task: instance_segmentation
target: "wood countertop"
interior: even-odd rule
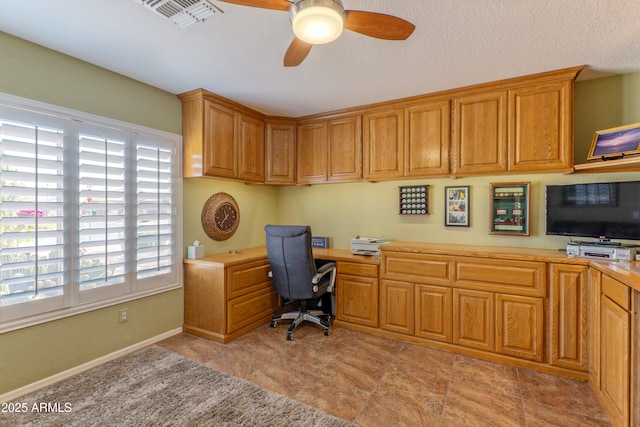
[[[588,265],[591,260],[582,258],[568,257],[564,250],[507,247],[478,245],[472,245],[441,243],[412,242],[408,241],[394,241],[380,247],[383,252],[391,251],[400,252],[433,254],[452,255],[459,255],[479,257],[517,260],[550,262]]]
[[[213,265],[221,267],[228,267],[256,260],[265,259],[267,256],[265,245],[260,247],[248,248],[233,252],[227,252],[208,255],[202,258],[196,259],[184,259],[184,264],[202,264]],[[344,249],[331,249],[313,248],[313,254],[316,259],[378,265],[381,260],[377,257],[352,254],[350,250]]]
[[[467,245],[401,241],[394,241],[379,248],[384,252],[397,252],[472,256],[476,257],[561,263],[584,265],[590,265],[626,284],[640,292],[640,262],[604,261],[581,258],[568,257],[564,251],[548,249],[522,248],[478,245]],[[184,259],[185,264],[203,264],[228,267],[256,260],[267,259],[266,246],[261,246],[237,251],[212,254],[200,259]],[[349,249],[329,249],[313,248],[314,257],[318,259],[376,265],[380,265],[380,258],[375,256],[353,255]]]
[[[636,291],[640,292],[640,262],[615,262],[591,261],[591,265],[595,268],[622,282]]]

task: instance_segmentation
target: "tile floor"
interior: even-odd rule
[[[588,384],[454,354],[421,346],[333,327],[327,338],[316,325],[304,324],[296,330],[292,341],[286,341],[287,324],[283,323],[272,329],[267,324],[236,340],[224,345],[185,334],[176,335],[158,344],[216,369],[253,382],[261,386],[363,426],[606,426],[610,425]]]

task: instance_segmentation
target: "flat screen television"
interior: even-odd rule
[[[547,185],[546,190],[546,235],[556,235],[626,240],[640,240],[640,181],[615,182],[562,185]]]

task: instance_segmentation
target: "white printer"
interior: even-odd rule
[[[362,237],[358,236],[355,238],[351,239],[351,251],[353,254],[364,255],[379,255],[380,253],[379,246],[389,243],[389,240],[374,238]]]

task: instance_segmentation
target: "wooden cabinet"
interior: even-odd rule
[[[279,297],[274,292],[268,274],[270,267],[263,249],[246,249],[242,255],[226,254],[213,255],[197,260],[184,260],[184,286],[185,316],[183,331],[195,335],[222,343],[228,342],[267,322],[279,306]]]
[[[564,79],[559,81],[537,84],[509,90],[509,144],[508,169],[513,172],[562,171],[570,169],[573,165],[573,124],[572,119],[573,79]]]
[[[549,268],[549,274],[550,278],[549,291],[550,362],[554,365],[575,370],[587,371],[587,327],[588,267],[584,265],[558,264],[550,263]]]
[[[565,69],[467,87],[299,118],[267,117],[249,108],[201,89],[179,95],[183,105],[184,177],[212,176],[246,181],[279,184],[309,184],[366,180],[371,181],[439,176],[564,171],[573,168],[573,81],[583,67]]]
[[[398,178],[404,176],[404,124],[404,108],[396,108],[387,110],[368,112],[364,114],[364,130],[363,134],[364,142],[364,178],[371,181]]]
[[[452,150],[453,174],[470,174],[503,172],[507,170],[507,93],[505,89],[497,91],[485,92],[453,98],[453,145]]]
[[[633,370],[632,361],[635,356],[637,343],[632,343],[632,319],[634,308],[637,303],[629,287],[607,274],[591,274],[592,284],[600,287],[599,304],[591,306],[592,325],[597,329],[596,334],[598,348],[592,347],[592,351],[598,353],[597,359],[598,365],[594,368],[590,368],[590,382],[595,394],[614,426],[628,426],[639,421],[634,419],[636,415],[632,410],[632,402],[636,402],[637,397],[632,374]],[[595,297],[594,292],[589,293]]]
[[[337,299],[337,308],[336,319],[356,324],[378,328],[379,297],[378,284],[378,265],[370,265],[338,261],[337,266],[337,283],[336,287]]]
[[[222,177],[235,178],[237,174],[235,137],[236,133],[235,120],[236,115],[233,110],[206,99],[204,99],[204,120],[203,127],[204,131],[203,148],[202,146],[203,155],[202,159],[203,163],[203,175]],[[185,145],[192,143],[185,141]]]
[[[450,100],[436,100],[406,107],[365,113],[364,118],[364,178],[371,181],[408,177],[442,176],[449,174],[450,168],[449,153],[450,139]]]
[[[629,426],[630,404],[630,315],[628,311],[618,305],[603,293],[601,300],[601,342],[600,391],[601,401],[614,426]]]
[[[237,178],[244,181],[257,182],[264,182],[265,176],[264,172],[265,164],[265,128],[264,119],[240,113],[236,114],[237,130],[236,142],[237,148]]]
[[[589,353],[588,362],[589,380],[590,384],[598,391],[600,384],[600,306],[601,284],[602,272],[590,266],[589,270],[588,313],[588,317],[589,321],[588,325],[589,335]]]
[[[544,358],[544,300],[540,298],[502,294],[496,294],[496,349],[498,353],[541,362]]]
[[[520,249],[516,255],[488,247],[410,242],[394,242],[381,247],[380,282],[380,329],[390,336],[394,334],[413,335],[410,341],[427,343],[435,347],[490,360],[567,376],[586,381],[586,321],[587,263],[582,260],[570,263],[551,262],[557,255],[554,251],[536,250],[527,255],[528,250]],[[410,290],[413,289],[414,317],[413,334],[410,325]],[[555,346],[553,362],[550,347]]]
[[[453,293],[453,289],[441,286],[425,285],[420,284],[415,287],[416,296],[415,297],[416,304],[415,335],[423,338],[450,343],[452,342],[453,309],[452,305]]]
[[[302,184],[325,183],[327,179],[327,124],[324,120],[320,122],[310,123],[299,125],[297,131],[297,183]]]
[[[410,283],[388,280],[380,280],[380,327],[386,330],[396,332],[407,335],[413,335],[415,328],[415,306],[414,285]]]
[[[357,181],[362,179],[362,120],[360,115],[353,115],[325,120],[321,120],[305,123],[298,125],[297,150],[297,184],[309,184],[329,182]]]
[[[332,119],[328,123],[328,148],[327,181],[332,182],[360,181],[363,177],[362,168],[362,115],[356,115]]]
[[[405,177],[420,177],[448,175],[450,171],[449,149],[450,143],[450,100],[439,100],[409,107],[405,110],[406,122],[405,149]]]
[[[179,95],[182,102],[183,120],[183,176],[188,177],[198,177],[207,176],[234,179],[251,182],[264,182],[264,116],[241,105],[200,89]]]
[[[293,121],[271,121],[267,120],[266,125],[265,158],[265,183],[270,184],[294,185],[296,182],[296,130],[297,124]]]
[[[474,86],[470,93],[459,96],[453,95],[453,125],[452,162],[453,174],[466,175],[489,173],[553,172],[570,170],[573,165],[573,81],[583,67],[575,67],[562,70],[482,85]]]
[[[493,293],[487,292],[463,289],[453,289],[453,343],[459,345],[492,352],[495,350],[495,301]]]

